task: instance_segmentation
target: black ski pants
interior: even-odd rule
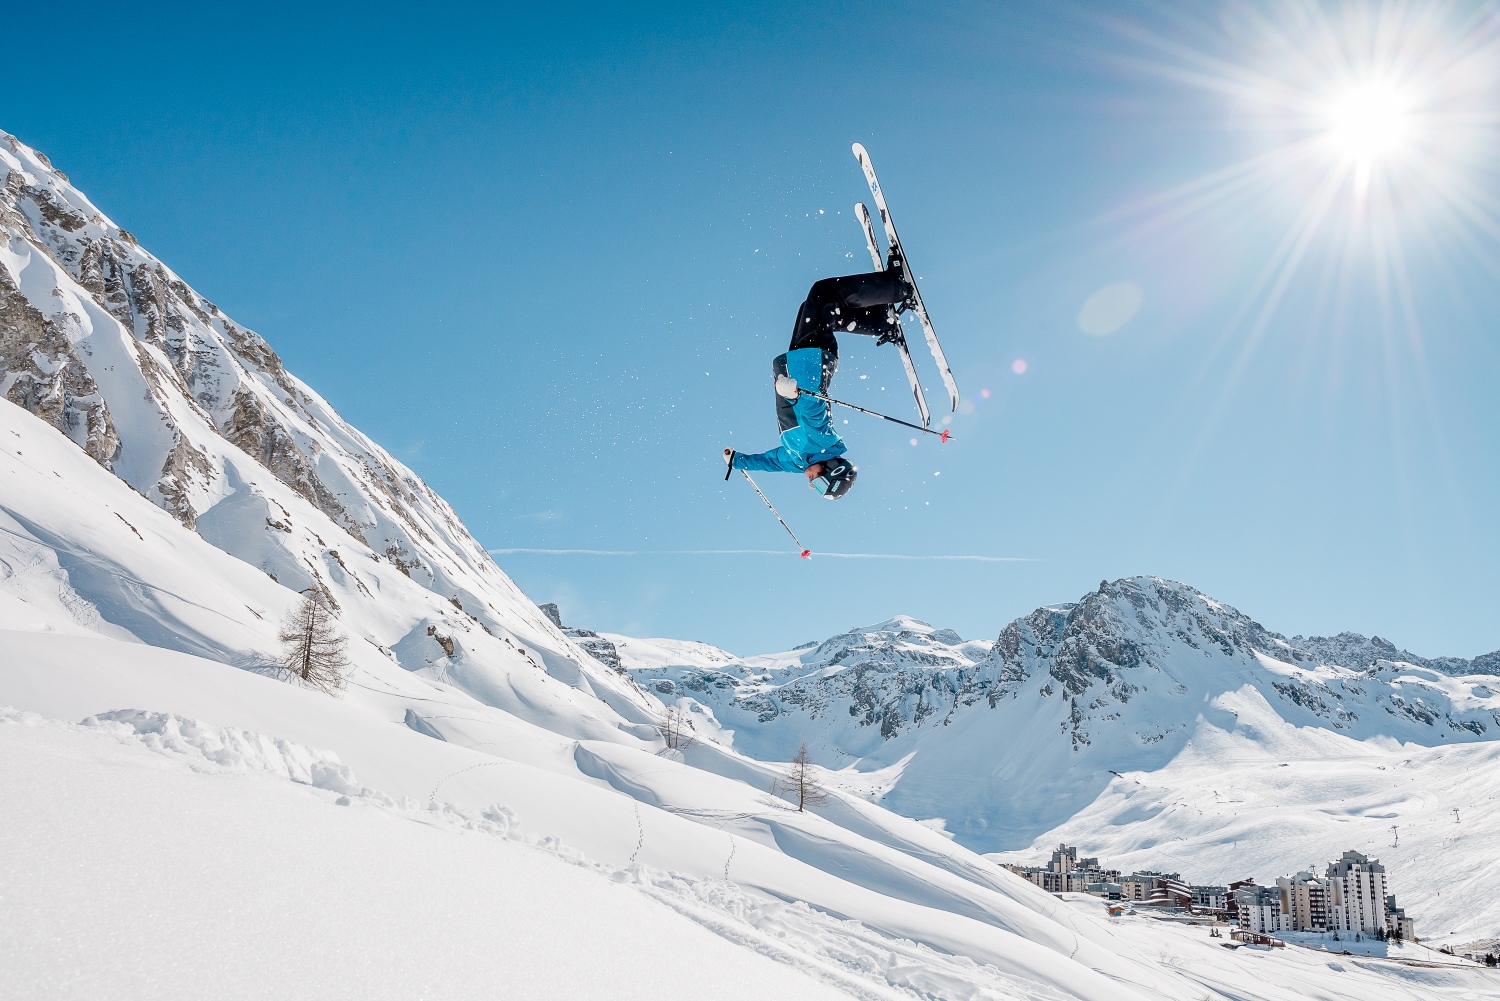
[[[892,323],[889,306],[901,301],[904,289],[891,270],[825,279],[813,284],[799,311],[788,351],[806,348],[822,349],[822,380],[815,391],[825,394],[828,390],[838,365],[838,347],[835,330],[877,336],[890,331]],[[798,425],[792,402],[777,395],[776,406],[779,430],[783,432]],[[773,374],[779,376],[788,374],[786,354],[773,358]]]
[[[892,270],[869,273],[824,279],[814,283],[799,310],[788,351],[817,346],[837,357],[838,349],[835,331],[880,335],[890,330],[888,307],[902,301],[904,289]]]

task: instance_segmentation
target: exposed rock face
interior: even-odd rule
[[[1477,674],[1500,674],[1500,650],[1471,659],[1453,657],[1425,658],[1405,650],[1378,636],[1367,638],[1357,633],[1343,632],[1331,637],[1293,637],[1290,642],[1321,662],[1361,670],[1367,669],[1382,661],[1414,664],[1454,676]]]
[[[112,462],[119,445],[108,406],[72,343],[113,333],[125,335],[155,417],[173,431],[166,449],[158,447],[152,482],[122,472],[140,491],[153,494],[188,526],[216,499],[215,446],[178,414],[185,411],[252,458],[359,539],[382,518],[353,515],[342,498],[351,493],[374,494],[391,521],[388,541],[402,547],[434,536],[411,506],[432,506],[447,528],[457,524],[450,510],[405,470],[347,426],[284,370],[281,360],[260,336],[239,326],[136,244],[135,238],[107,220],[38,155],[9,136],[0,134],[10,153],[0,164],[6,171],[0,214],[12,252],[35,253],[64,272],[89,297],[82,310],[57,302],[35,303],[18,288],[17,277],[36,265],[23,257],[0,274],[0,371],[6,379],[7,397],[66,431],[104,463]],[[329,437],[335,439],[335,461],[324,462]],[[118,331],[99,331],[108,317],[118,323]]]
[[[596,660],[612,670],[628,677],[628,672],[623,668],[619,652],[612,641],[591,630],[563,626],[560,610],[556,603],[544,603],[537,606],[539,610],[568,637],[576,641],[579,646]]]
[[[527,600],[464,527],[451,507],[406,467],[340,417],[324,400],[289,372],[264,338],[234,322],[103,214],[40,153],[0,131],[0,395],[62,431],[99,463],[214,545],[259,568],[294,592],[310,588],[341,603],[351,620],[365,616],[372,641],[389,646],[391,628],[410,629],[425,615],[435,624],[433,636],[456,637],[450,661],[494,659],[474,651],[497,644],[569,684],[604,699],[638,725],[650,718],[649,700],[616,671],[605,670]],[[392,617],[392,596],[367,569],[383,561],[438,601],[433,608]],[[498,691],[480,668],[444,665],[477,691]],[[475,632],[488,635],[467,647],[462,637]]]
[[[1500,698],[1479,678],[1454,678],[1417,662],[1380,659],[1357,668],[1340,666],[1186,585],[1146,576],[1108,582],[1075,603],[1043,607],[1006,625],[994,642],[962,642],[952,632],[902,617],[834,637],[809,649],[719,663],[639,666],[632,673],[662,698],[689,698],[704,706],[738,748],[770,760],[787,760],[803,740],[824,766],[897,770],[885,803],[913,817],[947,817],[949,829],[973,846],[998,847],[1024,841],[1081,808],[1115,772],[1162,767],[1205,723],[1226,733],[1241,728],[1240,708],[1248,698],[1282,726],[1319,728],[1357,738],[1383,736],[1430,745],[1500,737]]]
[[[577,642],[580,647],[602,664],[617,672],[624,673],[618,651],[611,641],[590,630],[571,628],[565,628],[564,633]]]
[[[37,310],[21,293],[9,272],[0,268],[0,382],[5,398],[42,418],[79,444],[94,460],[109,469],[121,445],[101,392],[59,325]]]

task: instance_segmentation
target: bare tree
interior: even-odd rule
[[[282,644],[282,662],[286,669],[311,687],[333,695],[343,687],[349,662],[346,651],[347,639],[338,628],[331,613],[314,590],[310,588],[303,593],[301,602],[288,613],[281,626],[279,637]]]
[[[829,795],[816,780],[807,745],[803,741],[784,776],[772,785],[772,795],[787,794],[796,799],[798,811],[803,812],[807,806],[822,805],[828,801]]]
[[[694,745],[698,741],[692,730],[692,723],[688,713],[679,706],[673,706],[668,708],[657,728],[667,744],[667,748],[673,750],[684,750]]]

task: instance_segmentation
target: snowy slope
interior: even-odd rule
[[[126,724],[97,720],[78,727],[0,708],[0,813],[26,822],[0,824],[0,866],[6,888],[0,923],[7,961],[0,965],[0,996],[98,999],[267,997],[290,998],[614,998],[675,996],[744,999],[778,996],[830,999],[849,996],[807,973],[735,945],[675,909],[551,852],[528,847],[512,834],[505,814],[473,818],[396,809],[335,779],[286,781],[313,752],[295,745],[263,746],[221,731],[171,725],[151,743]]]
[[[305,808],[278,805],[261,791],[198,792],[97,752],[97,730],[182,760],[223,782],[269,779],[298,782],[330,812],[345,795],[357,810],[389,815],[365,822],[305,820],[309,830],[331,830],[328,858],[401,857],[421,843],[464,864],[493,849],[498,867],[543,865],[503,848],[447,847],[394,831],[394,821],[521,841],[605,879],[626,884],[728,940],[787,964],[827,986],[861,997],[1201,998],[1205,992],[1192,970],[1166,966],[1119,939],[1100,913],[1077,912],[931,830],[848,794],[804,815],[767,793],[780,770],[707,741],[674,755],[609,725],[608,707],[540,671],[513,672],[502,709],[432,677],[405,671],[368,640],[353,645],[359,668],[345,696],[335,699],[218,662],[142,643],[128,633],[153,623],[252,656],[267,645],[278,610],[295,597],[264,574],[216,549],[111,475],[55,430],[9,404],[0,404],[0,460],[6,547],[0,567],[0,702],[65,724],[11,719],[4,768],[47,776],[44,784],[10,785],[1,861],[14,892],[0,901],[0,919],[26,948],[26,965],[7,967],[28,986],[41,982],[71,955],[94,956],[75,983],[78,996],[108,995],[147,980],[183,997],[202,964],[157,969],[130,962],[128,956],[167,957],[182,926],[207,922],[215,897],[175,905],[181,920],[133,925],[126,956],[111,919],[139,897],[127,889],[169,863],[100,849],[93,877],[39,880],[97,829],[129,831],[128,846],[156,840],[184,846],[176,870],[201,874],[225,893],[287,885],[273,853],[228,851],[256,833],[293,840],[273,814],[285,808],[300,828]],[[470,890],[455,895],[451,915],[436,894],[398,902],[405,875],[387,892],[345,880],[383,878],[347,863],[312,870],[311,900],[354,900],[330,907],[370,940],[342,963],[387,954],[401,958],[404,985],[425,960],[407,928],[384,908],[406,908],[414,920],[470,920],[499,933]],[[1442,984],[1426,974],[1380,967],[1327,983],[1327,997],[1417,998]],[[545,873],[517,883],[552,901],[545,912],[613,940],[613,930],[589,890],[557,898]],[[44,895],[54,884],[75,895],[93,889],[100,919],[79,924]],[[251,894],[243,907],[274,922],[296,920],[303,905]],[[430,860],[413,866],[441,888],[466,869]],[[355,986],[383,978],[388,962],[348,969]],[[246,976],[252,952],[226,944],[232,967]],[[191,937],[205,949],[227,933],[219,922]],[[71,922],[70,952],[56,952],[58,922]],[[489,967],[467,956],[455,969],[478,976]],[[120,791],[114,798],[88,795],[101,781]],[[1239,997],[1286,998],[1294,993],[1268,990]],[[524,894],[514,907],[543,906]],[[686,971],[667,983],[693,983]]]
[[[926,830],[859,801],[837,798],[821,816],[802,815],[723,773],[762,767],[727,754],[686,764],[607,743],[559,740],[464,701],[428,705],[426,721],[450,740],[421,736],[396,714],[410,701],[370,692],[339,701],[197,658],[112,639],[11,632],[0,637],[14,658],[0,667],[0,702],[31,704],[42,714],[0,710],[0,767],[26,780],[7,785],[0,859],[8,887],[0,919],[14,958],[0,975],[0,993],[34,996],[42,983],[56,986],[49,996],[138,996],[133,987],[151,983],[166,997],[196,996],[210,955],[238,979],[218,996],[260,995],[268,985],[302,980],[300,956],[268,967],[247,934],[263,940],[317,912],[311,943],[345,942],[300,992],[341,973],[346,996],[393,995],[413,983],[447,984],[442,996],[479,993],[470,977],[514,976],[537,996],[569,996],[599,957],[577,957],[580,925],[608,957],[626,948],[661,957],[664,937],[683,938],[657,980],[642,983],[628,960],[606,988],[623,997],[659,996],[658,985],[713,986],[707,962],[761,976],[748,958],[687,949],[694,940],[670,915],[643,913],[640,902],[606,896],[613,888],[641,894],[724,938],[851,996],[877,998],[1293,998],[1310,989],[1329,999],[1464,997],[1488,982],[1483,971],[1413,969],[1378,963],[1335,972],[1296,959],[1268,979],[1258,957],[1221,954],[1202,928],[1179,934],[1170,958],[1108,925],[1099,908],[1069,907]],[[128,921],[143,897],[173,900],[169,912],[150,922]],[[452,742],[473,728],[490,738],[483,752]],[[82,916],[59,909],[60,899],[89,902]],[[483,941],[499,956],[471,955],[466,944]],[[789,996],[819,996],[808,983]]]
[[[785,760],[804,739],[820,763],[838,769],[839,786],[955,836],[959,842],[1004,860],[1038,864],[1062,840],[1120,866],[1179,871],[1198,882],[1275,878],[1357,848],[1386,861],[1402,903],[1420,920],[1419,933],[1461,941],[1500,934],[1500,873],[1486,847],[1491,825],[1500,824],[1500,784],[1489,765],[1500,757],[1500,686],[1488,675],[1451,676],[1447,659],[1417,665],[1378,659],[1358,668],[1326,663],[1328,654],[1362,665],[1373,644],[1358,636],[1291,642],[1189,587],[1152,577],[1105,584],[1077,603],[1043,608],[1006,626],[995,643],[970,641],[903,616],[785,654],[726,660],[721,650],[706,658],[693,646],[613,637],[624,662],[653,694],[692,709],[700,731],[753,756]]]
[[[288,372],[264,338],[234,322],[100,212],[45,156],[0,131],[0,395],[60,430],[85,454],[208,541],[295,592],[314,587],[336,604],[345,628],[389,652],[404,669],[449,681],[487,701],[510,684],[511,675],[542,669],[585,694],[607,700],[625,731],[648,722],[655,707],[618,674],[603,668],[552,625],[496,566],[447,505],[411,471],[343,420],[316,393]],[[234,662],[259,654],[242,636],[218,651],[212,633],[194,632],[177,641],[166,627],[149,641]]]
[[[10,403],[0,405],[0,628],[106,635],[183,651],[252,670],[275,661],[279,622],[299,596],[253,566],[214,547],[109,473],[55,430]],[[443,611],[443,602],[390,567],[370,561],[359,576],[376,600],[344,602],[341,623],[351,632],[352,684],[423,696],[458,685],[475,698],[560,733],[655,746],[653,728],[626,722],[603,701],[550,675],[518,644]],[[451,658],[437,642],[438,635],[454,644]],[[420,626],[439,623],[431,637]]]

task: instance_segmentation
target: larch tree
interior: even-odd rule
[[[303,592],[302,599],[287,615],[282,623],[279,636],[282,646],[282,662],[286,669],[309,686],[333,695],[344,686],[346,672],[350,662],[347,656],[347,639],[338,628],[332,615],[316,592],[311,588]]]
[[[803,812],[807,806],[822,805],[828,801],[829,795],[817,781],[806,742],[802,742],[787,771],[782,778],[777,781],[772,790],[773,795],[787,794],[796,800],[798,812]]]
[[[657,727],[669,750],[685,750],[697,742],[688,713],[679,706],[670,706],[666,711]]]

